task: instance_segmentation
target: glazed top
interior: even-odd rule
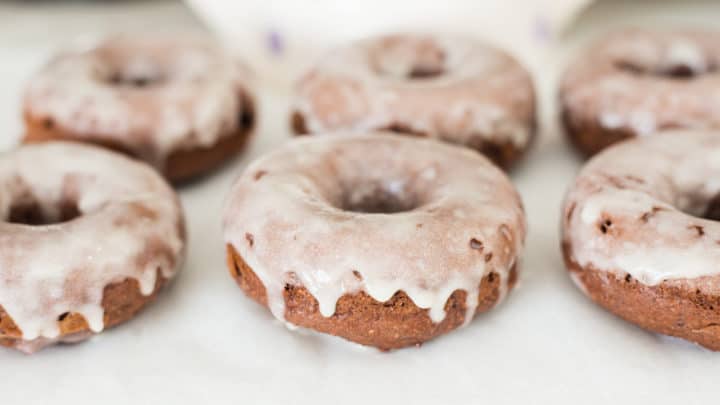
[[[176,194],[158,174],[148,166],[115,153],[91,146],[60,142],[21,146],[17,150],[0,155],[0,304],[22,332],[23,339],[28,341],[40,337],[53,339],[59,335],[57,318],[68,311],[83,315],[92,331],[98,332],[104,328],[102,300],[105,286],[128,279],[138,280],[142,294],[148,295],[153,292],[158,274],[169,279],[183,262],[185,240],[183,216]],[[63,221],[62,207],[71,207],[79,216],[67,221],[43,225],[31,225],[9,222],[16,210],[30,207],[41,211],[45,220],[51,222]]]
[[[653,32],[634,29],[612,34],[593,45],[569,67],[561,85],[561,101],[571,117],[587,122],[594,122],[601,127],[613,130],[623,129],[639,135],[650,134],[659,129],[676,128],[720,128],[720,33],[691,31],[665,32]]]
[[[212,146],[222,136],[228,136],[240,127],[241,94],[249,95],[248,84],[249,72],[215,43],[198,37],[142,36],[118,36],[107,38],[89,49],[65,51],[56,56],[31,79],[25,94],[24,109],[34,119],[50,119],[54,124],[80,138],[86,137],[117,144],[161,169],[168,155],[177,150]]]
[[[666,280],[692,279],[720,274],[720,222],[705,218],[720,218],[720,181],[720,132],[671,131],[654,136],[622,143],[596,156],[584,167],[567,195],[564,211],[563,239],[573,260],[582,266],[590,265],[596,269],[629,274],[644,284],[655,285]],[[720,293],[720,284],[698,280],[698,287],[708,292]]]
[[[468,322],[477,307],[479,282],[492,271],[497,273],[504,288],[523,245],[526,231],[524,212],[518,194],[506,176],[485,158],[473,151],[432,141],[389,135],[344,135],[340,137],[314,137],[295,140],[253,162],[232,187],[224,213],[224,238],[256,273],[267,289],[269,308],[278,319],[284,320],[283,288],[287,283],[305,286],[318,301],[320,311],[326,318],[334,314],[337,300],[343,295],[363,290],[380,302],[388,300],[399,290],[405,291],[417,306],[430,309],[429,314],[435,322],[443,320],[445,302],[455,290],[467,290]]]
[[[446,35],[396,34],[363,40],[329,53],[297,83],[294,109],[302,114],[308,131],[312,133],[330,130],[348,130],[362,132],[367,130],[392,128],[439,138],[455,143],[470,144],[478,137],[521,147],[529,143],[534,123],[535,105],[533,85],[529,74],[514,58],[502,51],[486,44],[470,38]]]

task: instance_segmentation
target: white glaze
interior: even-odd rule
[[[679,38],[671,41],[668,46],[660,66],[662,70],[667,70],[675,66],[682,65],[687,67],[696,74],[700,74],[704,73],[710,68],[710,64],[704,50],[693,41],[685,38]]]
[[[35,119],[51,118],[59,127],[81,140],[87,138],[100,139],[124,146],[129,151],[161,169],[168,155],[178,150],[212,146],[222,137],[233,133],[240,127],[241,93],[252,98],[247,69],[213,42],[196,38],[142,35],[142,37],[120,36],[109,38],[89,49],[67,51],[58,55],[30,80],[25,95],[24,112]],[[141,88],[125,85],[113,85],[108,82],[113,75],[128,78],[160,78],[160,83]]]
[[[99,148],[68,143],[52,142],[25,146],[0,156],[0,304],[22,332],[21,346],[31,348],[59,338],[58,317],[67,312],[82,314],[93,332],[100,332],[104,327],[102,301],[104,287],[128,279],[138,280],[142,294],[149,295],[154,291],[158,269],[163,277],[171,278],[182,263],[185,243],[181,208],[174,192],[158,174],[148,166]],[[75,200],[81,216],[63,223],[37,226],[4,222],[10,215],[11,207],[24,201],[37,203],[47,218],[58,218],[58,206],[65,200]]]
[[[386,134],[382,136],[343,134],[339,137],[316,137],[296,140],[252,163],[232,187],[224,213],[224,233],[226,242],[234,247],[265,285],[270,309],[277,319],[284,320],[285,308],[283,293],[286,283],[302,285],[317,299],[322,316],[332,316],[339,296],[363,290],[380,302],[388,301],[397,291],[404,290],[419,308],[428,308],[432,321],[439,322],[445,317],[444,306],[449,297],[456,289],[468,292],[466,322],[470,321],[477,305],[479,285],[483,277],[494,271],[500,276],[503,295],[509,273],[521,251],[526,233],[524,213],[517,193],[507,177],[484,158],[472,151],[427,140],[418,140]],[[403,202],[417,195],[422,204],[413,210],[391,214],[361,213],[340,209],[341,201],[370,195],[379,188]],[[482,251],[469,247],[472,237],[484,243]],[[493,257],[486,263],[487,253]]]
[[[621,274],[628,273],[643,284],[656,285],[664,281],[692,279],[720,274],[720,223],[694,216],[704,214],[710,203],[720,192],[720,132],[672,131],[620,144],[598,155],[584,167],[567,196],[564,208],[563,239],[569,249],[571,259],[581,266]],[[698,280],[698,288],[709,293],[720,293],[720,284]],[[600,224],[608,218],[612,224],[606,234],[601,232]]]
[[[720,128],[720,48],[720,34],[711,32],[654,32],[638,30],[628,30],[612,34],[592,46],[570,65],[562,81],[560,91],[560,101],[568,119],[575,121],[582,127],[594,124],[609,130],[624,130],[636,135],[649,135],[660,129],[683,128]],[[690,70],[695,76],[691,78],[673,78],[665,74],[681,66]],[[632,65],[636,71],[625,69],[622,65]]]
[[[367,39],[332,52],[298,81],[293,107],[303,116],[308,131],[314,133],[336,130],[363,132],[398,125],[414,132],[460,144],[477,144],[477,138],[512,144],[521,149],[530,142],[535,111],[534,89],[528,72],[512,57],[500,50],[470,38],[446,35],[421,35],[400,34]],[[408,72],[417,64],[441,67],[445,73],[431,78],[407,79]]]

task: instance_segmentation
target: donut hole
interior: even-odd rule
[[[153,74],[147,73],[141,74],[135,73],[115,72],[108,77],[107,82],[110,86],[137,88],[144,88],[157,86],[163,83],[166,79],[160,74]]]
[[[340,197],[336,205],[339,209],[352,212],[365,213],[392,214],[411,211],[421,206],[423,201],[419,193],[408,190],[401,186],[404,182],[399,180],[389,181],[371,181],[360,184],[342,184]]]
[[[714,221],[720,221],[720,195],[717,195],[709,201],[704,211],[700,216],[701,218]]]
[[[680,194],[673,202],[673,207],[679,211],[689,216],[699,219],[714,221],[720,221],[720,194],[713,196],[701,195],[691,192],[686,192]],[[643,214],[640,218],[643,222],[647,222],[660,212],[665,210],[661,207],[653,206],[651,210]],[[695,225],[689,225],[688,228],[695,228]],[[697,233],[701,233],[700,229]]]
[[[62,202],[57,206],[52,209],[44,208],[39,203],[32,201],[24,201],[11,205],[6,221],[10,223],[20,224],[34,226],[39,226],[57,224],[71,221],[81,215],[76,201],[71,201],[67,200]]]
[[[444,68],[442,65],[432,64],[427,64],[420,63],[413,65],[406,77],[408,79],[421,79],[432,78],[440,76],[444,73]]]
[[[252,101],[248,95],[242,94],[240,96],[241,110],[238,117],[239,126],[242,132],[247,132],[253,129],[255,125],[255,115]]]
[[[410,157],[398,150],[398,145],[408,141],[397,135],[392,142],[376,142],[375,140],[384,136],[371,136],[322,150],[313,162],[308,161],[303,171],[309,181],[301,188],[311,204],[316,204],[337,214],[336,210],[352,213],[379,214],[397,214],[426,208],[438,199],[437,191],[440,172],[436,161],[417,161],[417,156]]]
[[[717,71],[716,65],[709,65],[702,69],[682,63],[670,63],[659,66],[646,66],[630,61],[622,60],[616,62],[615,65],[620,70],[636,75],[641,75],[662,77],[670,79],[675,79],[686,80],[694,78]]]
[[[435,41],[428,39],[390,37],[381,43],[378,48],[371,52],[371,62],[377,74],[385,77],[403,80],[419,80],[436,78],[445,74],[447,69],[446,65],[446,52]]]

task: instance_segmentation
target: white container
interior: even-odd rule
[[[250,60],[260,75],[271,77],[283,83],[312,62],[318,54],[329,47],[369,35],[397,31],[431,31],[469,34],[504,47],[531,66],[541,50],[572,16],[591,0],[509,0],[501,1],[479,0],[375,0],[353,1],[320,0],[308,1],[278,0],[247,0],[240,2],[225,0],[187,0],[188,5],[216,32]]]

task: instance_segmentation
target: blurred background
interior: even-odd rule
[[[299,73],[329,47],[368,35],[382,32],[420,30],[471,34],[505,48],[525,63],[536,77],[541,74],[545,79],[536,81],[541,96],[546,95],[551,102],[556,77],[575,48],[597,35],[621,26],[701,26],[714,27],[720,14],[720,1],[710,0],[500,0],[367,0],[361,1],[305,0],[255,0],[233,1],[229,0],[63,1],[0,1],[0,74],[5,78],[0,96],[0,104],[14,105],[19,98],[24,80],[56,50],[63,47],[87,45],[107,34],[121,32],[194,32],[216,35],[251,66],[264,91],[285,93]],[[2,109],[0,117],[13,134],[21,130],[17,110]],[[15,137],[0,137],[0,148],[10,146]],[[544,109],[553,103],[541,103]]]
[[[469,33],[508,48],[527,63],[536,65],[547,49],[573,38],[608,30],[620,25],[656,25],[660,22],[676,25],[714,25],[720,12],[720,2],[713,0],[502,0],[370,0],[360,1],[306,0],[248,0],[240,1],[222,0],[70,1],[6,1],[0,1],[0,45],[4,48],[55,47],[70,41],[92,40],[96,36],[117,31],[146,32],[205,31],[215,33],[226,41],[229,46],[246,56],[262,76],[282,80],[286,73],[303,67],[322,49],[355,38],[384,31],[424,30]]]
[[[4,51],[38,53],[37,48],[46,48],[49,52],[59,47],[91,42],[105,34],[119,32],[206,32],[216,34],[254,67],[258,76],[278,85],[286,85],[323,50],[349,40],[380,32],[423,30],[472,34],[508,49],[534,70],[541,69],[544,63],[553,63],[552,50],[578,40],[624,25],[656,26],[660,22],[679,26],[715,25],[720,11],[720,2],[713,0],[536,0],[370,0],[360,1],[306,0],[254,0],[234,1],[228,0],[46,1],[0,0],[0,48]],[[4,56],[0,69],[8,70],[13,58]]]

